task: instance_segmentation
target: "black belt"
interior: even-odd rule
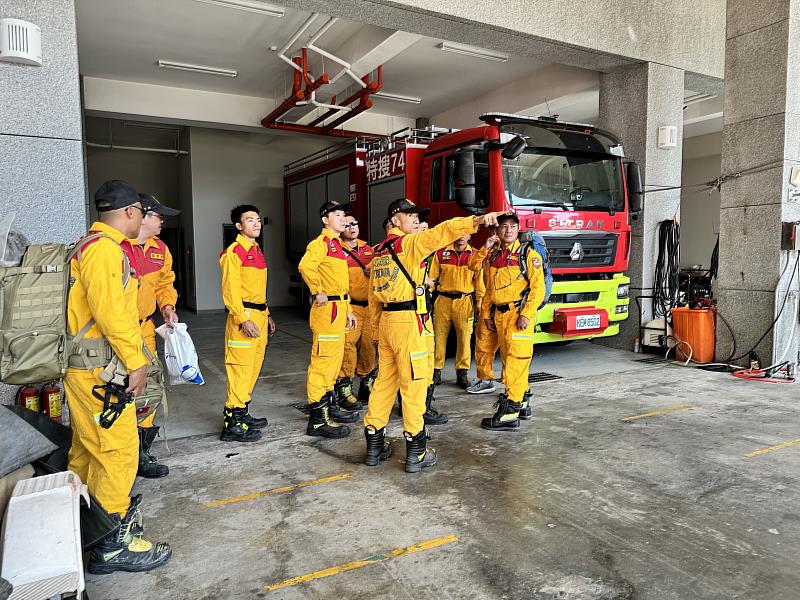
[[[358,300],[351,298],[350,301],[351,304],[356,306],[363,307],[367,307],[368,305],[368,301],[366,300]]]
[[[388,312],[412,310],[415,311],[417,310],[417,304],[415,300],[409,300],[411,301],[399,302],[387,303],[383,305],[383,310]]]
[[[343,294],[345,295],[328,295],[328,297],[327,297],[329,301],[347,301],[349,298],[348,294]]]
[[[263,311],[267,310],[267,306],[265,303],[263,304],[248,302],[247,303],[246,301],[242,303],[244,308],[254,309],[258,310]]]
[[[150,320],[155,316],[158,311],[156,310],[144,319],[143,320],[139,320],[139,324],[141,325],[146,322]]]
[[[462,297],[470,295],[470,293],[455,292],[451,292],[439,291],[438,295],[446,297],[454,300],[461,299]]]
[[[512,303],[499,305],[495,304],[493,308],[501,313],[505,313],[509,311],[513,308],[518,307],[522,304],[522,299]]]

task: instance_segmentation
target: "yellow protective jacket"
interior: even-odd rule
[[[264,255],[256,242],[249,240],[241,235],[237,235],[236,241],[225,249],[221,254],[219,260],[222,271],[222,295],[225,306],[237,324],[241,324],[249,320],[243,302],[266,305],[267,281],[267,267]],[[270,314],[267,308],[266,315]]]
[[[541,256],[530,246],[527,255],[527,281],[520,268],[521,252],[521,244],[517,239],[508,249],[495,248],[488,252],[482,249],[481,251],[487,258],[484,268],[487,272],[486,285],[486,292],[482,305],[481,318],[487,319],[491,318],[491,305],[500,305],[513,303],[519,301],[525,289],[530,288],[526,301],[520,313],[533,321],[536,313],[544,298],[545,290],[542,261]]]
[[[349,293],[351,298],[362,302],[368,300],[369,286],[369,276],[363,269],[369,269],[374,255],[374,251],[372,247],[362,240],[356,240],[357,246],[354,248],[349,247],[346,243],[341,245],[345,253],[348,268],[349,278]]]
[[[476,220],[472,217],[450,219],[425,231],[405,235],[399,228],[391,228],[385,241],[377,246],[371,269],[369,297],[370,314],[376,336],[379,329],[378,325],[384,304],[411,301],[416,299],[414,288],[401,272],[387,248],[390,243],[398,258],[415,283],[420,286],[424,283],[425,261],[432,253],[463,236],[477,232]]]
[[[164,242],[154,235],[143,244],[133,246],[138,259],[139,290],[138,295],[138,321],[144,321],[153,316],[157,310],[169,305],[175,307],[178,295],[174,287],[175,274],[172,268],[173,260],[170,251]]]
[[[73,258],[70,265],[72,284],[68,297],[67,320],[67,332],[74,336],[94,318],[94,324],[83,337],[90,339],[104,338],[128,370],[132,371],[150,363],[143,352],[143,341],[137,317],[137,260],[130,241],[118,230],[102,222],[94,222],[88,233],[102,233],[108,236],[94,239],[83,246],[81,259]],[[127,257],[131,268],[131,274],[126,287],[123,287],[123,251]]]
[[[437,280],[437,290],[444,292],[470,294],[475,293],[476,306],[481,306],[485,290],[485,286],[480,262],[477,270],[472,270],[469,265],[469,261],[476,252],[469,244],[464,251],[456,251],[452,243],[445,248],[438,250],[434,255],[430,271],[430,277]]]
[[[324,293],[330,296],[343,296],[349,293],[349,279],[348,264],[339,237],[326,228],[323,228],[321,234],[307,245],[306,251],[299,264],[300,273],[312,295]]]

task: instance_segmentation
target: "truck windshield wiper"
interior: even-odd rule
[[[575,208],[575,210],[582,210],[591,211],[591,210],[608,212],[612,217],[617,212],[615,208],[605,205],[582,205]]]
[[[560,208],[565,211],[573,210],[564,203],[558,202],[537,202],[533,207],[536,214],[540,214],[544,207],[556,207]]]

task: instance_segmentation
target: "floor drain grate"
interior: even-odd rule
[[[642,363],[647,364],[661,364],[665,363],[664,357],[660,356],[654,356],[646,358],[638,359],[634,359],[634,362]]]
[[[535,383],[562,379],[562,377],[557,375],[545,372],[536,372],[534,373],[530,373],[528,379],[529,383]]]

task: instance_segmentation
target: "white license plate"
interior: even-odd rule
[[[600,328],[601,324],[601,316],[597,314],[593,315],[585,315],[576,317],[576,330],[596,329]]]

